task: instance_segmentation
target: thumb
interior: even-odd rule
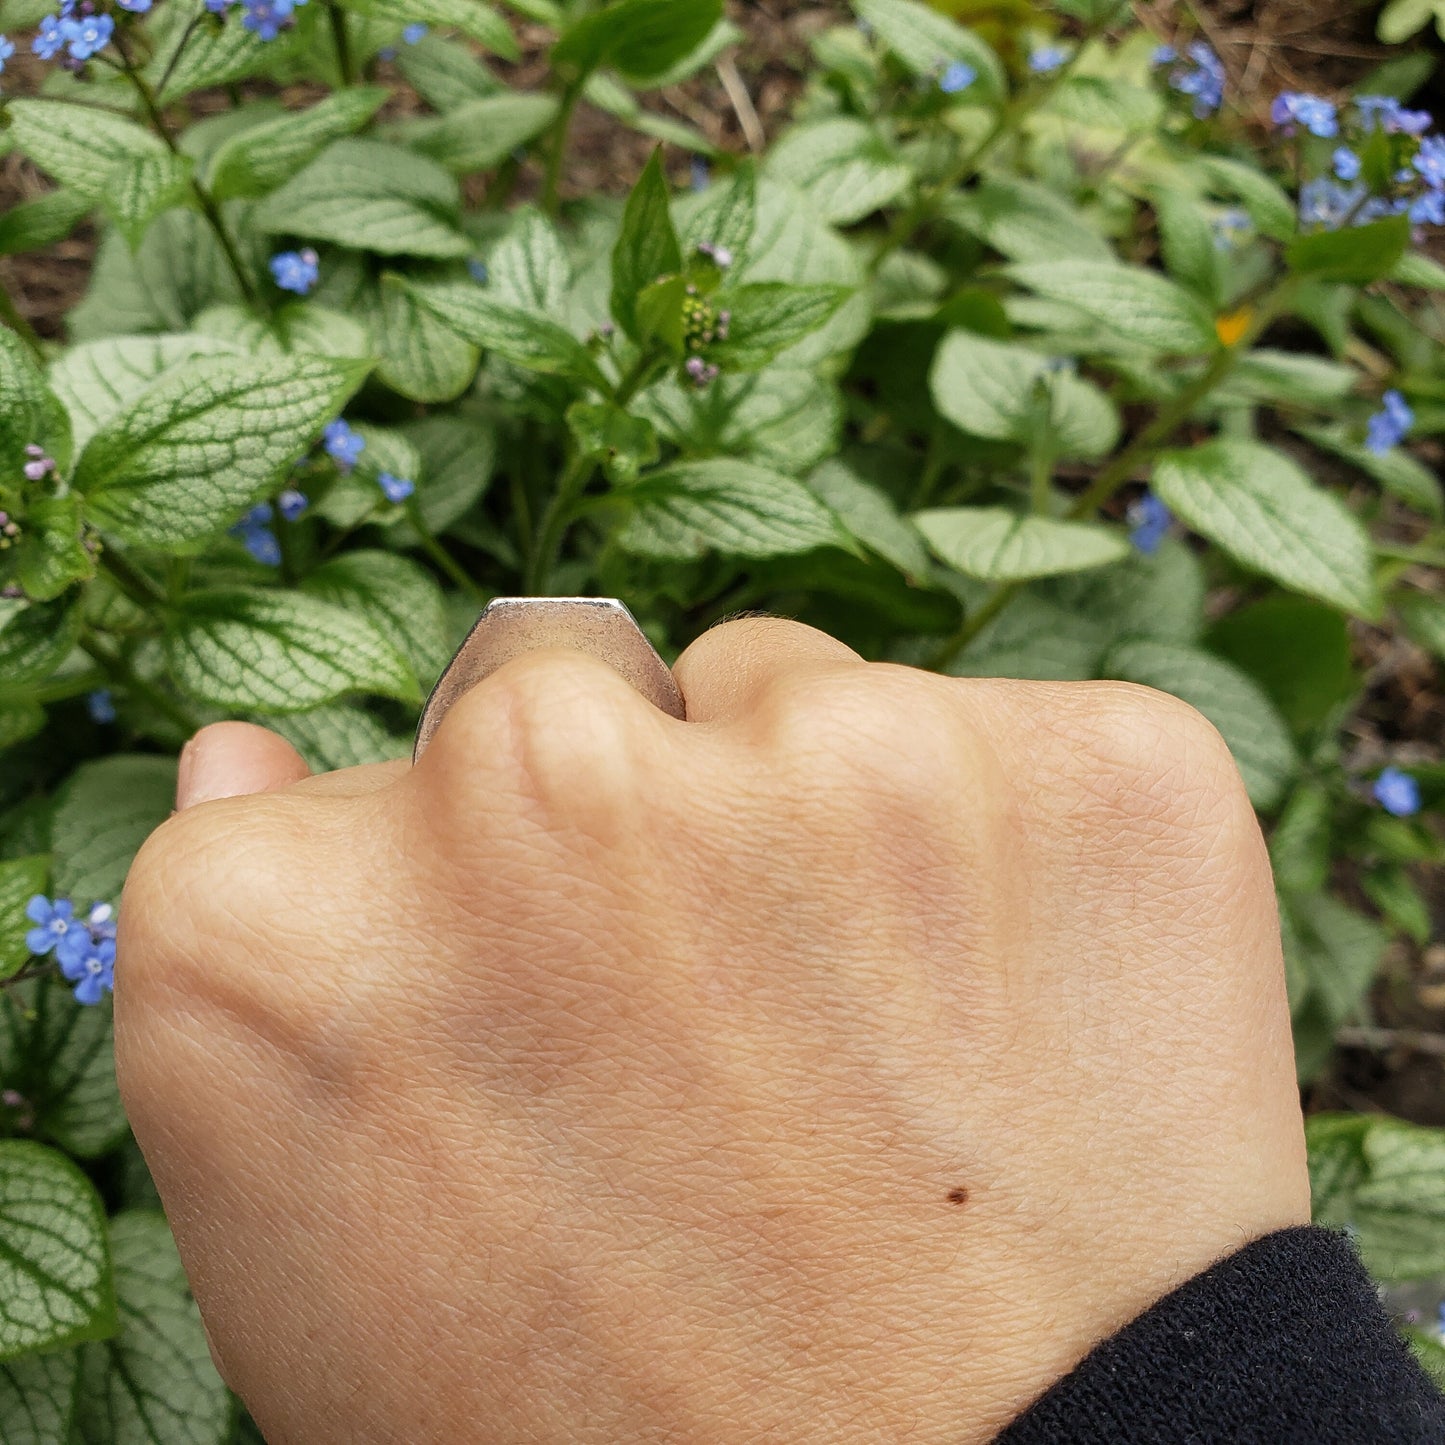
[[[178,811],[206,801],[266,791],[285,786],[310,776],[310,769],[291,744],[277,734],[255,724],[231,721],[209,724],[194,735],[182,750],[178,772],[176,806]]]

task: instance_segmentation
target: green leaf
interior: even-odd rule
[[[1403,448],[1397,447],[1380,454],[1372,452],[1360,442],[1345,423],[1334,423],[1327,425],[1296,428],[1300,434],[1316,445],[1348,462],[1408,505],[1436,520],[1445,519],[1445,491],[1438,476]]]
[[[289,180],[329,144],[350,134],[368,122],[386,99],[389,91],[379,86],[360,86],[335,92],[303,111],[291,112],[252,127],[230,138],[216,151],[209,168],[209,188],[217,200],[237,196],[260,196]]]
[[[488,294],[498,302],[551,317],[561,311],[571,280],[571,267],[555,228],[549,219],[532,207],[523,207],[511,215],[507,232],[493,247],[488,258]]]
[[[1170,275],[1187,287],[1213,309],[1221,304],[1223,273],[1223,257],[1217,245],[1213,226],[1204,209],[1195,198],[1175,189],[1161,189],[1150,197],[1157,218],[1165,265]]]
[[[720,459],[680,463],[649,474],[623,494],[633,511],[617,540],[627,551],[676,561],[702,557],[710,552],[739,557],[765,557],[804,552],[820,546],[850,546],[850,540],[835,516],[801,483],[760,467],[734,460]]]
[[[70,1350],[39,1356],[30,1356],[0,1364],[0,1422],[4,1424],[6,1445],[70,1445],[79,1376],[79,1354]]]
[[[608,72],[593,72],[582,85],[582,96],[591,105],[616,118],[625,126],[687,152],[707,157],[714,157],[720,154],[718,147],[701,131],[681,121],[645,109],[631,90]]]
[[[377,378],[402,395],[416,401],[434,403],[453,400],[468,389],[476,375],[481,351],[439,320],[433,312],[421,305],[414,294],[395,275],[382,275],[380,290],[379,362]]]
[[[1196,162],[1214,192],[1241,202],[1260,234],[1282,242],[1294,237],[1297,230],[1297,215],[1295,206],[1288,194],[1272,179],[1251,165],[1221,156],[1199,156]]]
[[[709,344],[706,354],[728,372],[758,371],[806,336],[820,330],[852,294],[848,288],[837,286],[803,286],[779,282],[754,282],[732,287],[720,295],[717,302],[731,313],[726,338]]]
[[[393,737],[377,719],[359,708],[342,705],[315,708],[305,713],[266,718],[264,724],[288,739],[315,773],[378,763],[409,756],[411,748],[409,740]]]
[[[1027,446],[1040,438],[1041,429],[1047,428],[1047,447],[1059,457],[1099,458],[1112,450],[1119,437],[1119,419],[1111,402],[1098,388],[1068,371],[1058,369],[1052,359],[1017,345],[1001,344],[962,330],[947,333],[934,359],[929,378],[933,401],[942,415],[970,434]]]
[[[1407,936],[1422,948],[1430,943],[1433,930],[1430,908],[1402,865],[1381,863],[1367,870],[1361,880],[1364,891],[1383,919],[1392,929]]]
[[[21,1094],[33,1116],[32,1130],[76,1158],[96,1158],[112,1152],[129,1132],[115,1077],[110,999],[88,1006],[77,1005],[59,974],[50,974],[12,986],[0,998],[0,1079]]]
[[[1283,892],[1308,894],[1322,891],[1328,880],[1331,838],[1331,802],[1328,792],[1317,783],[1307,782],[1300,785],[1289,798],[1269,839],[1270,860],[1277,885]]]
[[[734,268],[740,269],[746,262],[756,223],[756,173],[752,161],[742,162],[732,177],[712,183],[687,211],[686,218],[679,228],[682,255],[686,258],[696,254],[699,243],[722,247],[732,253]]]
[[[64,352],[50,368],[49,385],[69,414],[75,447],[82,450],[93,435],[118,417],[160,377],[182,367],[197,356],[232,353],[234,349],[227,341],[190,332],[172,335],[114,337],[80,344]]]
[[[18,477],[29,458],[25,448],[32,444],[41,444],[63,470],[71,454],[70,428],[62,405],[47,387],[40,371],[18,336],[8,329],[0,329],[0,476]]]
[[[265,41],[256,33],[239,24],[222,24],[205,16],[201,0],[191,0],[191,4],[169,5],[157,17],[169,25],[145,71],[161,105],[167,105],[199,89],[230,84],[256,74],[274,61],[277,41]],[[194,30],[190,21],[202,15]]]
[[[361,383],[369,364],[304,355],[278,360],[217,356],[198,356],[182,370],[167,373],[131,403],[128,410],[99,429],[84,448],[72,486],[85,497],[87,514],[102,528],[124,539],[168,548],[191,543],[214,534],[244,508],[270,493]]]
[[[1270,700],[1252,680],[1228,663],[1197,649],[1138,639],[1120,645],[1109,652],[1103,666],[1104,675],[1150,686],[1185,700],[1214,724],[1233,754],[1252,802],[1262,810],[1273,806],[1296,771],[1298,760],[1288,730]]]
[[[117,175],[139,160],[169,155],[160,139],[133,122],[110,111],[50,99],[20,98],[8,100],[9,138],[38,166],[62,184],[95,203],[104,200]]]
[[[1156,92],[1125,81],[1094,75],[1075,75],[1066,78],[1047,100],[1044,112],[1081,126],[1133,134],[1150,130],[1157,126],[1163,114],[1163,100]]]
[[[496,167],[550,126],[558,114],[559,102],[555,96],[507,91],[463,102],[441,118],[410,121],[398,133],[410,150],[429,157],[452,172],[464,174]]]
[[[594,404],[578,402],[567,409],[566,422],[581,455],[598,460],[610,482],[624,485],[635,481],[640,471],[657,460],[660,453],[657,435],[651,423],[642,417],[631,415],[609,402]]]
[[[92,201],[77,191],[61,188],[46,193],[32,200],[12,206],[0,215],[0,254],[14,254],[46,247],[64,239],[92,208]]]
[[[443,259],[469,256],[474,245],[459,228],[459,193],[453,176],[432,160],[375,140],[346,138],[334,142],[256,207],[252,221],[261,230],[332,242],[340,247],[386,255],[405,255]]]
[[[433,108],[445,114],[467,101],[496,93],[503,88],[501,83],[472,53],[469,47],[429,33],[413,45],[402,45],[394,62],[409,85]]]
[[[1435,291],[1445,290],[1445,266],[1420,252],[1406,251],[1389,274],[1389,279],[1399,284]],[[3,234],[3,220],[0,220],[0,234]]]
[[[115,1329],[115,1301],[112,1294],[103,1205],[91,1184],[75,1165],[55,1151],[30,1141],[4,1140],[0,1142],[0,1359],[104,1337]]]
[[[1294,934],[1300,950],[1300,961],[1312,991],[1326,1011],[1332,1028],[1351,1016],[1367,992],[1379,968],[1388,939],[1387,932],[1374,921],[1325,893],[1290,898],[1289,902]]]
[[[645,85],[664,74],[705,41],[723,15],[721,0],[619,0],[572,23],[552,50],[551,64],[585,74],[600,66],[611,66],[634,84]]]
[[[1166,354],[1182,355],[1215,351],[1218,345],[1213,322],[1206,308],[1195,297],[1157,273],[1134,267],[1100,262],[1063,260],[1012,265],[1007,271],[1020,284],[1049,299],[1062,302],[1084,313],[1103,331],[1121,340]]]
[[[612,252],[611,315],[618,324],[634,340],[639,337],[636,307],[638,293],[662,276],[677,272],[681,265],[681,252],[669,213],[668,192],[659,149],[654,151],[638,182],[627,199],[617,243]]]
[[[353,361],[374,357],[377,348],[368,327],[352,317],[311,302],[293,300],[282,303],[264,320],[241,306],[225,304],[209,307],[195,318],[193,334],[228,344],[231,350],[251,355],[255,359],[307,353]]]
[[[52,822],[53,880],[56,893],[74,898],[81,907],[95,901],[117,902],[133,857],[150,833],[170,815],[175,801],[176,761],[169,757],[117,754],[81,764],[73,773],[58,798]]]
[[[1438,20],[1440,13],[1438,0],[1390,0],[1379,13],[1376,25],[1376,34],[1382,42],[1392,45],[1399,44],[1422,29],[1432,18]]]
[[[485,492],[492,473],[496,452],[496,434],[490,424],[473,416],[431,415],[406,425],[402,435],[419,452],[425,481],[417,494],[417,502],[424,524],[435,534],[442,533],[466,513]]]
[[[818,467],[807,477],[807,485],[840,518],[847,529],[871,551],[890,562],[911,580],[926,578],[933,568],[918,530],[899,515],[891,499],[879,488],[861,478],[839,459],[835,458]]]
[[[1004,508],[957,507],[922,511],[911,518],[936,556],[966,575],[989,581],[1018,581],[1089,569],[1119,560],[1128,554],[1128,545],[1122,536],[1099,525],[1017,514]]]
[[[1333,409],[1354,389],[1358,375],[1353,368],[1320,357],[1299,353],[1256,347],[1240,356],[1230,374],[1215,392],[1214,396]]]
[[[301,711],[353,692],[369,692],[414,703],[421,699],[415,672],[395,644],[346,608],[297,593],[239,589],[192,594],[166,639],[166,657],[175,684],[190,696],[219,706],[280,713]]]
[[[769,174],[798,187],[825,220],[834,224],[851,224],[895,200],[907,189],[913,179],[910,167],[900,161],[879,132],[861,120],[850,117],[831,117],[792,127],[773,147],[766,162]]]
[[[45,680],[71,651],[79,637],[82,617],[80,608],[64,598],[47,603],[32,603],[19,599],[0,599],[0,677],[6,687],[20,687]]]
[[[77,1429],[78,1445],[226,1445],[234,1423],[232,1401],[212,1362],[199,1315],[166,1222],[160,1214],[129,1210],[111,1219],[110,1230],[120,1330],[112,1340],[84,1349]]]
[[[441,590],[428,572],[404,557],[380,550],[358,550],[345,553],[320,566],[305,579],[304,589],[308,594],[335,605],[366,622],[404,654],[418,677],[430,681],[439,674],[451,656]]]
[[[515,61],[520,58],[520,49],[508,23],[496,10],[478,0],[342,0],[344,7],[354,13],[403,25],[413,22],[422,22],[435,27],[456,29],[503,59]]]
[[[525,369],[568,378],[607,394],[612,389],[585,346],[555,322],[499,302],[475,285],[450,282],[426,283],[402,281],[417,302],[465,340]]]
[[[959,61],[970,66],[979,74],[974,86],[981,101],[997,101],[1007,91],[1003,68],[996,54],[977,34],[954,23],[943,15],[916,0],[852,0],[855,13],[872,27],[881,41],[915,75],[931,78],[950,62]]]
[[[1408,216],[1400,215],[1335,231],[1323,231],[1301,236],[1286,249],[1286,262],[1294,274],[1321,279],[1365,284],[1386,276],[1398,265],[1410,241],[1410,222]]]
[[[1410,593],[1395,599],[1395,607],[1405,632],[1416,643],[1445,661],[1445,599],[1422,593]]]
[[[1287,586],[1367,618],[1377,617],[1382,609],[1373,578],[1369,537],[1360,523],[1336,497],[1314,486],[1297,465],[1282,453],[1249,440],[1220,439],[1192,449],[1164,453],[1155,466],[1154,487],[1159,496],[1188,526],[1218,544],[1239,562]]]
[[[0,980],[8,978],[25,966],[31,956],[25,942],[25,933],[31,925],[25,915],[26,905],[35,894],[44,892],[49,874],[50,860],[45,854],[0,861]]]
[[[1040,184],[1017,178],[990,178],[972,192],[956,192],[945,201],[944,213],[951,222],[965,229],[1010,260],[1018,262],[1087,261],[1111,263],[1114,256],[1107,242],[1095,232],[1083,214],[1052,190]]]
[[[82,542],[80,499],[72,495],[44,497],[29,506],[24,530],[17,545],[10,550],[9,559],[13,561],[15,579],[29,598],[42,602],[57,598],[76,582],[94,577],[96,569],[95,558]]]

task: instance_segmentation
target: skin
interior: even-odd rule
[[[219,1367],[274,1445],[458,1442],[985,1441],[1086,1354],[1163,1294],[1255,1237],[1308,1220],[1308,1186],[1271,877],[1255,818],[1222,740],[1179,701],[1136,686],[951,679],[861,660],[835,640],[798,624],[754,618],[714,628],[677,665],[691,721],[667,719],[603,665],[571,652],[534,653],[500,670],[457,703],[422,760],[313,777],[281,738],[229,723],[198,734],[183,763],[181,810],[146,843],[125,887],[116,993],[117,1060],[125,1103],[174,1227]]]

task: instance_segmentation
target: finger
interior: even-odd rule
[[[279,788],[311,776],[309,768],[293,746],[279,735],[255,724],[228,721],[205,726],[188,742],[182,752],[179,765],[176,802],[177,811],[214,799],[246,795]]]
[[[688,722],[732,721],[749,714],[765,691],[784,680],[865,664],[858,654],[838,640],[806,624],[765,616],[742,618],[718,624],[692,643],[673,666],[674,676],[686,700]]]

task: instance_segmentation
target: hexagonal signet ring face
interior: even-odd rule
[[[423,710],[414,743],[413,762],[419,760],[448,710],[464,693],[509,661],[540,648],[562,647],[578,650],[607,663],[653,704],[677,719],[685,719],[685,702],[672,674],[623,603],[611,598],[562,597],[558,598],[500,597],[490,601],[434,687]]]

